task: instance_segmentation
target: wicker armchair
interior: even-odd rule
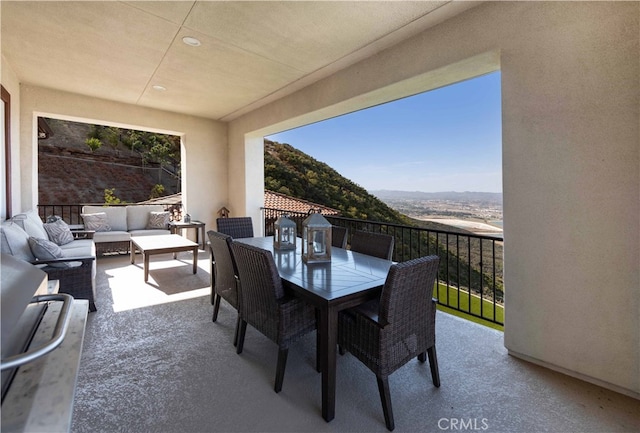
[[[385,259],[390,260],[392,259],[394,247],[394,237],[386,234],[361,231],[354,231],[351,241],[351,250],[357,252]]]
[[[395,428],[389,389],[388,376],[415,357],[424,363],[428,354],[433,384],[439,388],[440,383],[435,344],[435,318],[436,310],[435,301],[432,296],[438,269],[439,260],[438,256],[427,256],[391,266],[390,270],[379,300],[375,300],[340,313],[339,322],[338,345],[355,356],[376,374],[386,425],[390,431]]]
[[[335,247],[345,249],[347,244],[347,228],[339,226],[332,226],[332,234],[331,232],[332,240],[332,246]]]
[[[207,234],[210,242],[213,275],[212,290],[212,296],[213,312],[212,321],[216,322],[219,310],[221,299],[225,299],[232,307],[238,310],[238,296],[235,264],[231,255],[231,244],[233,240],[230,236],[214,231],[208,231]],[[234,346],[237,342],[239,319],[238,317],[234,339]]]
[[[240,238],[254,237],[253,225],[251,217],[235,217],[233,218],[219,218],[216,220],[218,232],[226,234],[235,239]]]
[[[239,279],[240,325],[237,347],[237,354],[242,353],[247,324],[249,324],[277,344],[279,349],[274,389],[276,393],[281,392],[289,347],[292,343],[316,328],[316,320],[315,309],[300,299],[286,295],[271,252],[234,241],[231,245],[234,258],[237,265]]]

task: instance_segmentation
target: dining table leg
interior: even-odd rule
[[[322,392],[322,417],[328,422],[332,420],[335,416],[336,371],[337,322],[338,318],[338,310],[325,305],[320,312],[320,322],[319,327],[321,332],[320,336],[321,348]]]

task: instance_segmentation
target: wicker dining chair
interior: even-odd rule
[[[338,342],[341,348],[351,353],[376,375],[386,425],[389,431],[395,429],[389,387],[388,376],[415,357],[424,363],[428,354],[433,385],[439,388],[440,380],[435,345],[435,331],[436,301],[432,296],[438,270],[439,256],[426,256],[417,259],[392,265],[379,299],[339,313]]]
[[[216,322],[217,320],[221,299],[225,299],[234,309],[238,310],[237,272],[236,267],[231,254],[231,246],[233,239],[228,235],[211,230],[207,232],[210,243],[213,274],[212,291],[212,298],[213,310],[212,321]],[[236,345],[240,320],[238,316],[234,338],[234,345]]]
[[[231,218],[218,218],[216,220],[218,232],[226,234],[236,239],[241,238],[254,237],[252,218],[250,217],[235,217]]]
[[[347,244],[347,228],[339,226],[332,226],[332,234],[331,232],[332,240],[332,246],[335,247],[345,249]]]
[[[235,241],[231,246],[233,255],[237,265],[239,281],[240,324],[237,347],[237,353],[242,354],[247,324],[249,324],[277,344],[279,349],[274,389],[276,393],[281,391],[289,348],[291,344],[316,328],[316,316],[314,308],[301,299],[285,294],[282,283],[271,252]]]
[[[394,237],[390,235],[381,233],[375,233],[363,231],[355,231],[353,234],[350,245],[351,251],[357,252],[381,258],[391,260],[393,255],[394,247]]]

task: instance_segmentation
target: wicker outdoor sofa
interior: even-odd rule
[[[96,254],[101,255],[112,253],[125,253],[129,252],[131,236],[140,236],[170,234],[168,226],[169,220],[169,212],[164,211],[164,205],[100,206],[85,205],[82,209],[82,216],[85,230],[94,230],[93,239],[96,246]]]
[[[96,311],[95,298],[96,250],[92,239],[75,239],[67,227],[66,240],[62,241],[50,227],[56,227],[55,223],[45,225],[35,211],[30,211],[14,216],[0,225],[1,241],[1,251],[3,255],[7,254],[37,266],[48,274],[49,280],[59,280],[59,292],[69,294],[78,299],[88,299],[90,311]],[[64,227],[64,223],[59,224]]]

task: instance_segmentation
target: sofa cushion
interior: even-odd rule
[[[44,224],[36,212],[32,210],[13,216],[11,220],[18,224],[29,236],[32,236],[37,238],[48,239],[48,235],[44,227]]]
[[[106,212],[98,212],[100,213],[80,214],[84,222],[84,226],[86,230],[93,230],[99,232],[111,231],[111,227],[108,221]]]
[[[53,222],[45,223],[44,227],[49,239],[58,245],[64,245],[73,242],[74,238],[68,225],[62,219],[58,219]]]
[[[94,241],[91,239],[77,239],[72,242],[61,246],[60,247],[63,253],[63,257],[67,258],[96,256],[96,253]]]
[[[106,213],[108,223],[113,231],[128,231],[127,222],[127,211],[125,206],[94,206],[88,205],[82,207],[82,213],[86,214],[95,213]]]
[[[96,232],[93,237],[93,241],[96,243],[111,242],[116,242],[129,241],[131,236],[130,236],[129,232],[123,231],[112,231],[108,232]]]
[[[0,248],[2,253],[9,254],[17,258],[30,262],[36,259],[35,258],[28,243],[29,236],[18,224],[10,220],[4,222],[0,225],[1,239]]]
[[[168,211],[160,211],[162,212],[154,211],[149,212],[149,217],[146,229],[167,229],[170,221],[170,215]]]
[[[170,230],[158,229],[145,229],[143,230],[134,230],[129,232],[129,233],[132,237],[137,236],[143,236],[164,235],[171,234]]]
[[[39,260],[48,260],[52,259],[63,258],[64,256],[60,246],[47,239],[29,237],[28,242],[34,256]],[[69,268],[69,263],[64,262],[62,263],[48,264],[48,266]]]
[[[127,230],[129,231],[146,229],[149,219],[149,215],[151,211],[158,212],[162,212],[165,208],[161,205],[134,205],[126,207],[127,215]]]

